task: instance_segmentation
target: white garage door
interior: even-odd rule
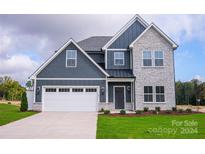
[[[84,88],[78,87],[45,87],[43,91],[43,111],[96,111],[97,109],[98,95],[97,88],[95,87],[88,87]]]

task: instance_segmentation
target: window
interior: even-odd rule
[[[70,92],[70,89],[68,88],[59,88],[59,92]]]
[[[144,102],[153,102],[153,90],[152,86],[144,86]]]
[[[144,51],[143,54],[143,66],[152,66],[152,55],[151,51]]]
[[[86,88],[86,92],[96,92],[98,90],[95,88]]]
[[[73,87],[72,92],[83,92],[83,88],[74,88]]]
[[[44,91],[49,92],[56,92],[56,88],[46,88],[46,90]]]
[[[155,66],[163,66],[163,52],[161,51],[155,51]]]
[[[156,102],[165,102],[164,88],[164,86],[156,86]]]
[[[124,65],[124,52],[114,52],[114,65]]]
[[[66,67],[76,67],[77,63],[77,50],[66,50]]]

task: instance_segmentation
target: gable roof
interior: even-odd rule
[[[175,49],[179,46],[168,36],[158,27],[153,23],[151,23],[138,37],[138,38],[133,41],[130,45],[130,46],[128,47],[133,48],[134,43],[138,41],[149,29],[153,28],[164,38],[172,45],[173,49]]]
[[[107,76],[109,76],[109,74],[98,65],[85,51],[71,38],[72,39],[70,39],[58,50],[44,63],[28,78],[33,79],[49,64],[56,56],[57,56],[69,45],[72,43],[88,58],[97,68]]]
[[[94,37],[90,37],[86,39],[79,41],[78,44],[80,47],[86,51],[101,51],[102,47],[113,37],[111,36],[92,36]]]
[[[113,42],[127,30],[137,19],[145,28],[147,28],[149,24],[142,18],[138,15],[136,15],[123,27],[121,28],[123,29],[119,29],[121,30],[117,32],[112,38],[113,39],[111,39],[101,48],[104,50],[106,50]]]

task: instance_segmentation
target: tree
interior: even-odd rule
[[[26,93],[27,92],[23,92],[22,96],[21,101],[20,111],[23,112],[27,111],[28,109],[28,103]]]
[[[8,100],[21,100],[22,93],[25,91],[25,88],[20,85],[17,81],[11,79],[10,77],[6,76],[5,77],[1,77],[0,90],[0,97],[3,97],[3,99]]]

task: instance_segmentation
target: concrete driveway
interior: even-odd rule
[[[33,116],[2,126],[0,126],[0,139],[7,138],[18,139],[22,139],[26,138],[31,139],[84,139],[96,138],[97,113],[93,112],[43,112]]]

